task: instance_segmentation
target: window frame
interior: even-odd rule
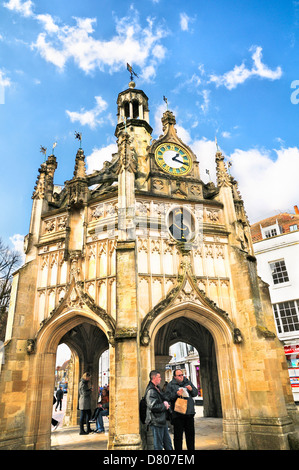
[[[290,282],[290,280],[284,257],[282,258],[274,261],[269,261],[269,266],[272,278],[272,282],[275,287],[277,286],[284,285]],[[280,265],[273,268],[271,267],[275,265]]]
[[[272,305],[276,327],[278,334],[291,335],[298,336],[299,330],[299,299],[298,299],[275,303]]]

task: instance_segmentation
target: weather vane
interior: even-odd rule
[[[44,154],[45,159],[46,161],[46,154],[47,148],[46,148],[42,146],[40,146],[40,152]]]
[[[211,183],[211,179],[210,172],[207,168],[206,170],[206,174],[210,175],[209,176],[209,179]]]
[[[54,156],[54,150],[57,145],[57,142],[54,142],[52,148],[52,153]]]
[[[219,148],[217,138],[215,135],[215,140],[217,152],[219,152]]]
[[[137,77],[138,78],[139,78],[137,74],[136,74],[132,68],[132,66],[131,65],[127,63],[127,70],[128,70],[130,74],[130,78],[132,82],[133,80],[133,75]]]
[[[167,108],[168,111],[168,100],[164,95],[163,97],[164,102],[165,101]]]
[[[75,138],[79,140],[80,142],[80,149],[81,147],[82,137],[82,133],[80,133],[76,131],[75,132]]]

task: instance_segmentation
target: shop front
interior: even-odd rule
[[[294,345],[290,345],[284,346],[284,348],[288,365],[288,369],[294,400],[297,403],[299,403],[299,344]]]

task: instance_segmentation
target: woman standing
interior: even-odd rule
[[[85,372],[82,377],[79,384],[79,410],[81,411],[80,416],[80,435],[88,434],[91,431],[89,422],[91,418],[91,396],[92,388],[90,385],[91,376],[89,372]],[[84,422],[87,428],[86,433],[84,430]]]

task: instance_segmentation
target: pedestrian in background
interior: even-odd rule
[[[56,393],[56,397],[57,401],[56,404],[55,411],[57,411],[57,409],[60,405],[60,412],[62,409],[62,404],[63,396],[64,394],[61,386],[60,386]]]
[[[87,434],[91,432],[90,426],[91,412],[91,396],[92,388],[90,385],[91,375],[89,372],[85,372],[82,377],[79,384],[79,410],[81,411],[80,416],[80,435]],[[84,424],[86,424],[86,433],[84,428]]]

